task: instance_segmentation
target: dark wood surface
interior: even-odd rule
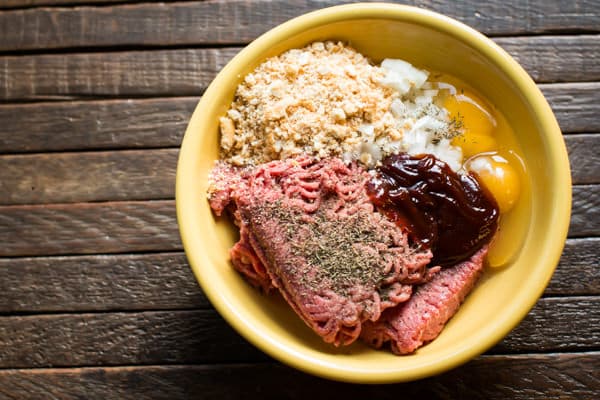
[[[413,4],[453,16],[490,36],[518,60],[539,85],[558,118],[569,153],[574,187],[571,226],[561,261],[545,293],[523,322],[487,353],[458,368],[438,376],[405,384],[377,386],[343,384],[312,377],[271,360],[235,333],[214,310],[197,285],[183,253],[175,217],[174,182],[178,150],[189,117],[207,84],[239,49],[264,31],[298,14],[340,2],[334,1],[264,1],[256,0],[155,2],[112,0],[7,0],[0,2],[0,399],[40,398],[155,399],[199,398],[203,399],[408,398],[466,399],[600,399],[600,3],[596,0],[560,1],[531,0],[455,1],[416,0]]]

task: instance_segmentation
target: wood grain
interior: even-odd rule
[[[252,1],[52,0],[0,0],[0,209],[0,398],[239,399],[373,398],[492,399],[596,399],[600,385],[600,250],[600,117],[600,8],[596,0],[555,1],[529,0],[462,1],[412,0],[408,3],[446,13],[484,32],[514,56],[539,84],[562,128],[573,170],[573,209],[569,237],[556,271],[543,296],[522,323],[484,356],[437,377],[399,385],[349,385],[316,378],[276,363],[244,340],[216,313],[197,284],[182,251],[172,197],[177,150],[194,107],[211,79],[242,46],[282,21],[317,8],[342,3],[337,0]]]
[[[0,104],[0,153],[23,152],[42,152],[72,150],[172,147],[179,146],[191,114],[200,98],[196,97],[172,98],[129,99],[63,102],[51,102],[24,104]]]
[[[123,310],[209,308],[209,303],[199,287],[183,252],[125,255],[109,255],[20,258],[0,258],[0,313],[35,312]],[[589,277],[594,273],[581,266],[574,275],[581,277]],[[572,264],[581,263],[584,256],[569,253],[575,260]],[[586,254],[587,250],[583,242],[577,249]],[[562,282],[563,286],[569,287],[569,282]],[[597,291],[600,295],[600,283]],[[576,281],[570,284],[576,286]]]
[[[4,244],[0,249],[0,256],[14,256],[121,253],[145,251],[168,251],[181,249],[175,214],[175,206],[172,200],[158,201],[58,204],[50,205],[0,206],[0,242]],[[600,235],[600,185],[582,185],[573,187],[573,205],[569,235],[573,237],[594,236]]]
[[[213,309],[207,310],[187,310],[97,313],[89,314],[61,314],[0,317],[0,336],[3,340],[0,344],[0,368],[17,368],[167,363],[192,363],[254,361],[264,360],[265,356],[239,336]],[[562,350],[596,350],[600,335],[600,297],[566,297],[562,298],[542,298],[516,329],[494,348],[491,352],[550,352]]]
[[[600,82],[590,82],[588,83],[575,83],[543,84],[539,85],[542,92],[552,108],[557,118],[563,132],[599,132],[600,118],[598,118],[600,111]]]
[[[271,28],[289,19],[304,13],[343,2],[339,1],[258,1],[254,2],[238,0],[225,2],[197,2],[189,3],[122,5],[101,8],[93,7],[53,8],[7,11],[0,15],[0,50],[85,47],[127,45],[160,45],[229,44],[247,43]],[[495,1],[483,3],[473,0],[456,3],[430,0],[409,1],[409,3],[446,14],[490,35],[566,31],[598,31],[597,21],[600,16],[600,12],[591,0],[581,0],[563,4],[538,0],[525,3],[517,1]],[[34,25],[38,30],[27,29]]]
[[[599,169],[600,163],[600,135],[581,134],[577,135],[570,135],[565,137],[571,168],[572,179],[574,184],[585,184],[600,183],[600,173]]]
[[[548,298],[541,299],[534,308],[516,328],[503,340],[490,351],[494,353],[527,352],[550,352],[576,350],[586,347],[597,351],[600,340],[600,297],[584,297]],[[578,338],[573,341],[572,335]]]
[[[570,36],[546,36],[532,37],[525,41],[523,37],[498,38],[494,41],[515,58],[526,70],[536,82],[596,81],[600,79],[600,35],[580,35],[575,37]],[[568,60],[569,68],[577,69],[579,73],[568,73],[565,68],[559,66]]]
[[[191,399],[195,398],[227,400],[247,399],[278,400],[283,398],[291,400],[345,398],[396,400],[420,398],[431,399],[545,400],[551,398],[593,399],[599,383],[597,372],[600,367],[600,352],[538,355],[481,356],[470,362],[446,373],[419,381],[392,385],[360,385],[334,382],[308,375],[283,365],[272,363],[253,364],[144,366],[70,368],[35,370],[0,370],[0,395],[9,398],[50,398],[73,399],[89,398],[108,399]]]
[[[9,9],[9,8],[26,7],[44,6],[53,5],[61,5],[65,6],[70,5],[87,4],[124,3],[128,1],[132,3],[139,1],[137,0],[3,0],[0,4],[0,9],[4,8]]]
[[[136,251],[160,251],[181,250],[181,245],[176,221],[174,201],[161,201],[64,204],[38,206],[10,206],[0,207],[0,242],[4,244],[0,250],[0,256],[108,253],[120,253]]]
[[[0,99],[10,100],[21,99],[53,99],[98,96],[159,96],[163,95],[192,96],[199,96],[216,74],[239,51],[237,47],[222,49],[192,49],[149,51],[108,52],[60,55],[10,56],[0,57]]]
[[[574,186],[572,190],[573,198],[571,224],[569,230],[569,236],[573,237],[596,236],[600,233],[600,186],[594,185],[583,185],[579,186]]]
[[[159,149],[161,150],[110,151],[75,153],[46,153],[26,155],[10,155],[0,156],[0,205],[23,204],[38,204],[97,201],[172,199],[174,195],[174,186],[178,153],[178,149]],[[571,171],[574,184],[585,184],[600,183],[600,177],[595,167],[600,161],[600,135],[571,135],[566,137],[571,163]]]
[[[545,291],[545,295],[600,295],[600,270],[599,266],[600,244],[600,238],[586,238],[582,239],[567,239],[560,261],[556,269],[551,281]]]
[[[31,155],[0,156],[0,204],[35,204],[118,200],[147,200],[173,198],[178,149],[164,149],[160,150],[135,150],[76,153],[46,153]]]
[[[8,56],[0,57],[0,100],[18,100],[53,99],[98,96],[199,96],[217,73],[240,49],[235,47],[217,49],[187,49],[63,54]],[[600,64],[597,59],[600,52],[600,35],[558,37],[550,36],[530,36],[505,39],[510,52],[532,76],[537,82],[591,81],[600,77]],[[565,55],[570,57],[570,62],[564,62]]]
[[[124,310],[210,308],[209,303],[199,287],[182,252],[127,255],[110,255],[8,258],[0,258],[0,313],[115,311]],[[600,246],[600,238],[568,239],[560,262],[545,293],[548,296],[600,295],[600,270],[598,263],[598,250]]]
[[[186,126],[199,98],[195,97],[175,97],[177,98],[121,99],[63,102],[47,102],[19,104],[0,104],[0,153],[11,153],[74,150],[137,148],[174,147],[180,145]],[[564,133],[579,132],[600,132],[600,87],[600,82],[590,83],[542,84],[540,87],[549,102]]]
[[[0,317],[0,331],[4,340],[0,344],[0,367],[34,367],[131,364],[198,362],[230,362],[255,360],[265,360],[265,356],[244,340],[228,326],[214,310],[193,311],[150,311],[135,313],[68,314],[56,315],[37,315],[18,317]]]

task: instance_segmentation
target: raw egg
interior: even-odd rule
[[[496,124],[495,118],[482,101],[473,93],[467,90],[463,90],[445,97],[444,106],[449,113],[451,118],[463,132],[452,140],[453,145],[461,147],[464,156],[467,158],[480,153],[492,151],[497,149],[497,144],[493,134]]]
[[[480,181],[492,194],[496,200],[501,213],[506,213],[514,206],[518,199],[521,191],[519,174],[515,168],[504,158],[496,154],[484,154],[472,158],[467,163],[467,169],[477,174]]]
[[[460,147],[462,149],[462,153],[465,158],[469,158],[477,154],[493,151],[497,149],[497,143],[493,136],[479,134],[469,131],[453,138],[452,145]]]

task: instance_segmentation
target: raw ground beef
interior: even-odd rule
[[[483,271],[483,262],[488,250],[487,244],[468,260],[450,268],[445,268],[434,276],[431,281],[419,287],[412,296],[410,300],[400,306],[384,311],[381,318],[375,322],[367,321],[363,326],[361,338],[373,347],[378,348],[389,342],[394,353],[399,354],[408,354],[437,337],[449,319],[455,314],[459,307],[476,283]]]
[[[243,169],[221,163],[211,172],[209,195],[210,205],[218,216],[228,208],[240,230],[240,239],[231,250],[232,263],[250,282],[266,291],[277,288],[300,317],[327,342],[339,345],[349,344],[359,338],[364,321],[377,321],[384,310],[394,307],[410,298],[413,285],[427,282],[440,268],[426,268],[432,257],[430,251],[419,251],[409,246],[406,234],[387,218],[374,210],[365,189],[368,173],[356,163],[348,165],[336,158],[317,161],[305,156]]]

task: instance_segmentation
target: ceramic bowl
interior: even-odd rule
[[[355,4],[324,9],[295,18],[269,31],[246,47],[226,65],[206,90],[192,116],[181,147],[177,171],[176,194],[177,216],[184,248],[196,278],[208,298],[229,324],[251,343],[277,360],[306,372],[327,378],[349,382],[380,383],[407,381],[430,376],[457,366],[487,350],[509,333],[531,309],[548,283],[558,262],[566,237],[570,215],[570,171],[565,145],[553,113],[533,81],[514,59],[482,34],[448,17],[413,7],[385,4]],[[227,111],[240,80],[267,58],[292,48],[299,48],[311,42],[328,39],[344,41],[376,62],[388,57],[405,59],[419,67],[451,74],[468,83],[504,116],[514,131],[526,171],[527,194],[521,199],[521,211],[504,228],[520,233],[511,237],[506,248],[506,264],[501,268],[489,268],[481,281],[437,339],[409,356],[396,356],[389,351],[372,349],[360,343],[338,349],[326,344],[307,327],[278,296],[266,296],[249,286],[230,265],[228,251],[237,238],[236,229],[227,218],[215,218],[206,200],[207,176],[218,154],[218,118]]]

